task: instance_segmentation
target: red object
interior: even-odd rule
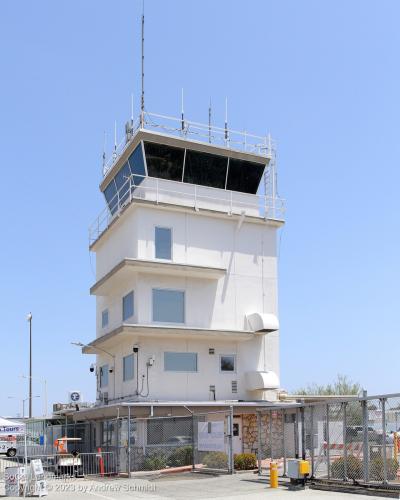
[[[102,451],[100,447],[98,448],[99,464],[100,472],[101,476],[104,476],[105,471],[104,470],[104,461],[102,455]]]

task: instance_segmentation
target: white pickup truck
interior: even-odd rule
[[[8,436],[0,436],[0,454],[5,454],[9,457],[13,457],[15,456],[17,452],[16,445],[16,436],[10,435]]]

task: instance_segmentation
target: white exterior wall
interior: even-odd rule
[[[122,325],[122,297],[133,289],[135,296],[135,315],[128,323],[152,324],[152,287],[185,290],[185,326],[229,330],[248,330],[245,315],[256,312],[277,314],[277,287],[276,228],[260,219],[257,223],[244,219],[240,227],[238,218],[156,206],[145,206],[137,204],[128,208],[118,221],[113,225],[96,245],[97,281],[124,258],[155,259],[154,230],[156,226],[172,227],[173,250],[172,261],[176,263],[225,268],[228,273],[219,279],[210,279],[139,273],[127,273],[112,290],[108,296],[97,297],[97,338]],[[109,398],[113,399],[113,377],[115,376],[115,397],[134,396],[137,381],[122,383],[122,356],[132,353],[133,344],[140,343],[139,381],[146,372],[146,361],[150,356],[155,355],[155,364],[149,370],[150,399],[195,400],[206,400],[210,399],[209,386],[216,385],[216,399],[255,399],[263,396],[245,391],[244,375],[246,371],[273,371],[279,375],[279,333],[275,332],[266,335],[260,334],[247,341],[236,341],[231,337],[209,339],[193,338],[150,338],[143,335],[115,341],[107,349],[116,355],[116,369],[109,377]],[[165,372],[163,368],[163,351],[198,352],[198,373],[179,373]],[[219,354],[236,354],[237,373],[220,373],[219,366]],[[109,311],[109,326],[101,329],[101,313],[106,307]],[[98,366],[104,363],[113,364],[110,357],[99,355]],[[231,380],[238,381],[238,394],[232,394]],[[207,353],[209,348],[215,348],[214,356]]]

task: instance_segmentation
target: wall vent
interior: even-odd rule
[[[233,393],[237,393],[238,386],[237,385],[237,381],[235,380],[231,382],[232,392]]]
[[[215,349],[213,348],[209,348],[209,353],[210,355],[214,355],[215,353]]]

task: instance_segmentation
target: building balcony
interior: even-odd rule
[[[110,348],[120,341],[141,336],[151,338],[178,338],[182,339],[189,338],[207,339],[235,341],[241,342],[251,340],[257,333],[246,330],[233,330],[211,329],[183,326],[175,326],[147,324],[123,324],[110,332],[96,339],[83,348],[82,352],[86,354],[98,354],[97,348]]]
[[[90,292],[92,295],[105,296],[110,295],[121,280],[124,280],[137,273],[148,274],[167,275],[177,277],[187,277],[211,280],[218,280],[226,275],[226,269],[222,268],[194,265],[160,261],[126,258],[119,263],[91,287]]]

